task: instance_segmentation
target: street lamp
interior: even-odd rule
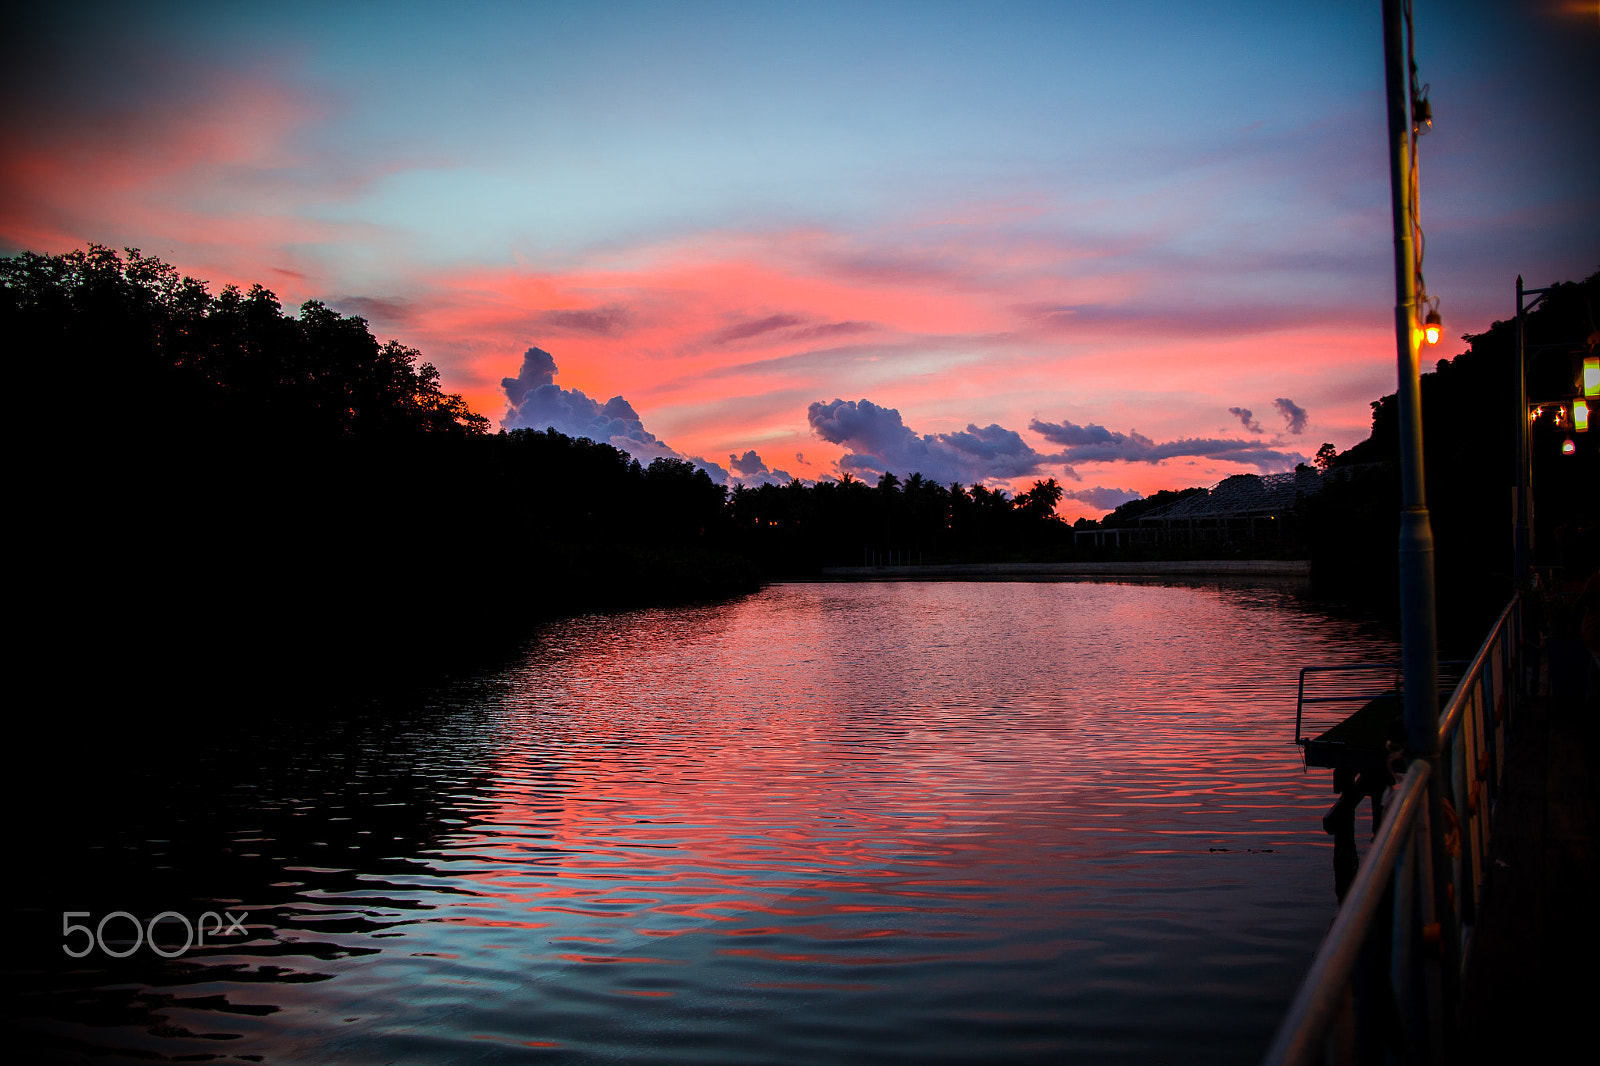
[[[1557,395],[1530,401],[1527,384],[1530,354],[1560,352],[1571,358],[1584,346],[1580,343],[1563,342],[1528,345],[1526,341],[1526,314],[1542,303],[1557,287],[1527,289],[1520,274],[1517,279],[1516,357],[1519,386],[1520,415],[1524,416],[1517,437],[1518,456],[1514,516],[1516,580],[1520,585],[1529,575],[1535,548],[1534,494],[1532,484],[1532,426],[1551,408],[1554,412],[1554,426],[1566,432],[1559,450],[1563,456],[1574,456],[1579,448],[1573,433],[1588,433],[1592,400],[1600,394],[1600,356],[1587,355],[1582,358],[1581,387],[1576,396],[1570,378]],[[1592,352],[1595,340],[1592,334],[1587,344]]]
[[[1437,623],[1433,533],[1425,496],[1419,345],[1430,326],[1440,326],[1432,301],[1421,293],[1416,139],[1432,118],[1424,90],[1417,83],[1408,0],[1383,0],[1385,71],[1396,298],[1395,317],[1398,362],[1397,405],[1399,418],[1402,500],[1398,548],[1403,708],[1408,762],[1424,760],[1433,768],[1428,781],[1429,824],[1443,826],[1443,793],[1439,771]],[[1444,877],[1434,879],[1434,914],[1452,914],[1454,903],[1446,894]],[[1449,869],[1441,832],[1431,835],[1430,859],[1435,870]],[[1441,941],[1446,976],[1457,967],[1455,945]],[[1430,321],[1418,322],[1419,294],[1428,303]],[[1444,1002],[1455,1003],[1455,989],[1447,976]]]

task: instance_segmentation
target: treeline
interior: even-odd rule
[[[20,527],[26,570],[18,611],[38,651],[54,661],[54,674],[190,708],[210,697],[232,707],[340,685],[355,693],[520,637],[530,620],[576,610],[722,595],[758,587],[757,571],[717,542],[715,526],[725,520],[724,491],[687,463],[663,459],[644,467],[611,447],[549,433],[488,434],[488,420],[440,389],[437,371],[404,345],[377,342],[364,323],[311,300],[290,316],[263,287],[215,293],[154,258],[92,245],[87,251],[0,259],[0,324],[28,384],[19,395],[69,412],[60,426],[38,409],[23,412]]]
[[[728,509],[730,544],[770,575],[801,575],[825,566],[928,564],[1058,556],[1072,549],[1072,530],[1054,514],[1064,492],[1054,478],[1042,480],[1016,496],[978,484],[945,486],[914,473],[903,482],[893,473],[884,473],[874,486],[850,476],[809,485],[796,480],[786,486],[736,487],[731,494]]]
[[[725,490],[689,463],[667,458],[643,465],[610,445],[527,429],[495,434],[412,348],[374,339],[365,322],[310,300],[291,316],[267,288],[210,290],[156,258],[91,245],[86,251],[0,259],[0,327],[16,354],[24,582],[23,610],[41,646],[82,658],[71,668],[189,700],[224,683],[267,694],[344,679],[357,691],[373,681],[517,637],[532,619],[579,610],[717,597],[755,588],[764,577],[809,575],[822,566],[1069,558],[1080,551],[1055,511],[1063,489],[1051,478],[1018,495],[885,473],[874,485],[853,478]],[[1510,492],[1516,412],[1513,323],[1498,323],[1423,378],[1429,492],[1438,547],[1441,597],[1503,602],[1510,580]],[[1375,400],[1372,437],[1328,462],[1352,471],[1307,500],[1288,525],[1327,586],[1384,597],[1393,589],[1398,497],[1394,397]],[[1576,456],[1559,455],[1567,431],[1545,418],[1533,426],[1539,546],[1543,563],[1593,557],[1597,433],[1579,435]],[[1558,287],[1528,319],[1532,398],[1571,394],[1573,359],[1548,346],[1594,336],[1594,279]],[[1099,523],[1114,528],[1203,489],[1186,488],[1127,502]]]
[[[755,589],[764,577],[808,574],[825,565],[887,560],[936,562],[1065,550],[1072,534],[1054,515],[1062,489],[1051,479],[1020,495],[884,475],[875,486],[853,479],[726,490],[688,462],[665,458],[643,465],[612,446],[547,431],[488,432],[488,420],[440,388],[437,370],[399,342],[378,343],[364,322],[311,300],[290,315],[266,287],[209,289],[154,257],[92,245],[86,250],[0,259],[0,325],[30,380],[22,395],[69,411],[63,426],[41,407],[27,428],[22,527],[33,579],[22,603],[43,648],[77,660],[68,668],[187,704],[226,684],[231,702],[344,683],[353,690],[519,637],[531,620],[576,611],[717,597]],[[78,403],[55,399],[63,387],[77,387]]]
[[[380,345],[360,318],[346,318],[317,301],[305,303],[298,317],[285,316],[274,293],[257,284],[246,293],[230,285],[213,297],[204,283],[132,248],[124,258],[111,248],[95,245],[55,257],[27,253],[0,260],[0,315],[18,353],[60,383],[88,383],[88,402],[76,411],[72,431],[101,437],[125,432],[132,442],[268,438],[282,443],[398,439],[427,434],[476,434],[486,431],[489,420],[468,410],[460,396],[440,392],[438,371],[396,340]]]

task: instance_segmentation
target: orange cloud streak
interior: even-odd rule
[[[217,284],[263,282],[292,306],[312,296],[371,319],[376,333],[415,345],[477,409],[497,418],[505,407],[498,380],[516,373],[523,350],[534,344],[552,352],[561,370],[557,383],[602,399],[624,394],[651,430],[681,452],[725,463],[728,454],[755,448],[771,466],[814,477],[827,473],[843,449],[810,436],[804,413],[812,401],[867,398],[898,410],[919,434],[997,423],[1024,433],[1030,420],[1092,422],[1157,438],[1237,436],[1225,410],[1238,404],[1268,411],[1273,397],[1290,395],[1312,412],[1307,436],[1284,439],[1283,449],[1311,454],[1323,438],[1345,446],[1365,435],[1368,401],[1392,386],[1385,312],[1328,313],[1304,323],[1215,307],[1198,323],[1175,311],[1140,316],[1162,283],[1127,248],[1030,229],[1026,209],[986,205],[853,235],[816,228],[694,233],[650,244],[571,256],[566,267],[531,260],[500,267],[430,268],[405,251],[405,235],[364,222],[327,220],[326,204],[350,202],[377,177],[402,167],[394,161],[341,162],[303,148],[303,135],[331,109],[273,79],[200,71],[188,93],[155,110],[8,114],[0,163],[0,239],[17,248],[56,252],[92,241],[139,246]],[[1081,464],[1082,483],[1149,491],[1212,482],[1245,467],[1177,458],[1160,464]],[[1096,512],[1069,502],[1066,515]]]
[[[1366,401],[1383,389],[1389,341],[1382,322],[1310,325],[1229,336],[1187,337],[1168,331],[1140,337],[1137,324],[1094,322],[1040,331],[1023,308],[1042,299],[1082,301],[1078,279],[1064,276],[1035,248],[1006,260],[988,248],[986,269],[973,268],[956,249],[945,249],[933,268],[854,270],[845,238],[816,233],[717,236],[688,245],[651,248],[572,271],[478,270],[428,280],[430,294],[405,326],[409,340],[437,359],[478,408],[498,415],[504,404],[497,381],[516,372],[522,350],[533,344],[553,352],[561,371],[558,383],[602,400],[621,393],[633,403],[648,427],[681,451],[717,460],[753,446],[774,466],[794,470],[793,453],[831,464],[843,450],[809,436],[804,413],[810,401],[865,397],[898,408],[917,432],[944,432],[993,421],[1021,431],[1032,417],[1096,422],[1157,437],[1239,435],[1227,408],[1245,402],[1269,410],[1273,396],[1316,397],[1357,372],[1362,386],[1336,412],[1314,407],[1310,433],[1350,444],[1366,432]],[[1246,467],[1202,460],[1168,460],[1161,464],[1085,464],[1079,471],[1087,481],[1142,491],[1212,482]],[[1110,274],[1081,284],[1108,296],[1133,282]],[[1322,438],[1286,437],[1284,448],[1310,455]]]

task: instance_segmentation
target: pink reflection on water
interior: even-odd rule
[[[1314,832],[1321,783],[1301,777],[1283,713],[1297,666],[1347,652],[1319,619],[1299,619],[1271,594],[1202,587],[1077,584],[786,586],[734,607],[575,621],[550,633],[519,674],[500,719],[502,742],[475,826],[453,835],[451,851],[484,864],[464,877],[485,894],[570,932],[556,939],[696,941],[703,935],[774,942],[712,950],[758,964],[907,967],[945,960],[1046,958],[1099,943],[1080,934],[1146,896],[1148,916],[1195,924],[1194,904],[1166,898],[1190,885],[1202,897],[1256,876],[1241,861],[1325,846]],[[655,955],[563,955],[564,962],[663,965]],[[820,949],[871,942],[894,943],[888,955]],[[750,987],[788,987],[759,967],[744,975]]]
[[[306,1061],[440,1061],[475,1056],[466,1041],[561,1049],[579,1059],[797,1061],[1235,1061],[1266,1042],[1333,911],[1331,849],[1317,822],[1331,797],[1326,776],[1303,774],[1291,735],[1294,681],[1301,664],[1389,657],[1386,638],[1303,607],[1282,587],[1066,582],[953,585],[780,586],[731,605],[573,620],[547,629],[515,670],[474,683],[416,735],[418,779],[438,785],[425,840],[392,859],[296,864],[295,887],[267,961],[244,946],[219,980],[240,1003],[255,1003],[265,979],[278,1012],[252,1030],[251,1052]],[[283,964],[316,982],[270,976]],[[263,836],[252,821],[236,842]]]

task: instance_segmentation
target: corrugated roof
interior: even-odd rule
[[[1235,475],[1223,480],[1207,491],[1152,510],[1139,517],[1139,523],[1180,519],[1215,518],[1284,513],[1292,509],[1298,498],[1318,492],[1323,486],[1323,475],[1313,468],[1268,475]]]

